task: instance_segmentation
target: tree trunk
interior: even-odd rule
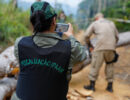
[[[103,9],[105,12],[106,8],[106,5],[107,1],[105,0],[104,1],[104,5]]]
[[[13,4],[14,8],[17,8],[17,0],[13,0]]]
[[[11,72],[13,66],[14,67],[18,66],[17,63],[16,59],[14,55],[14,47],[12,46],[8,48],[6,50],[0,54],[0,77],[2,77],[6,74]]]
[[[102,0],[98,0],[98,13],[100,13],[102,9]]]
[[[35,0],[38,1],[42,1],[40,0]]]
[[[95,16],[98,11],[97,6],[98,8],[98,1],[96,0],[94,0],[94,5],[93,10],[94,8],[94,13],[93,16],[94,14]]]
[[[0,100],[6,100],[5,97],[11,96],[12,92],[15,90],[16,86],[17,80],[13,78],[8,78],[6,77],[1,80],[0,81]]]
[[[126,10],[126,4],[128,0],[124,0],[124,3],[122,8],[125,13]]]

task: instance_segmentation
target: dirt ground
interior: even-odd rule
[[[110,93],[105,90],[107,85],[107,81],[105,80],[105,76],[104,71],[105,65],[104,63],[100,71],[100,74],[96,83],[96,91],[94,93],[90,91],[85,90],[83,87],[85,85],[89,84],[88,73],[89,73],[90,65],[86,66],[83,70],[77,73],[72,75],[72,79],[70,83],[70,88],[68,96],[69,100],[130,100],[130,44],[129,46],[121,47],[117,49],[118,54],[119,52],[120,57],[118,62],[114,64],[115,70],[115,79],[113,89],[114,87],[114,92],[112,93]],[[75,36],[77,37],[77,39],[83,43],[83,34],[79,34]],[[89,97],[85,96],[87,95],[91,97]],[[80,95],[81,94],[83,95]]]

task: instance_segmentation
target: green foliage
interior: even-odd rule
[[[77,33],[78,31],[78,27],[75,22],[73,18],[73,15],[71,13],[68,17],[67,15],[66,22],[67,23],[71,23],[73,26],[74,32]]]
[[[116,18],[117,19],[130,20],[130,0],[83,0],[79,5],[77,17],[77,21],[79,25],[80,30],[81,29],[85,29],[91,22],[96,13],[101,12],[103,12],[106,18],[108,18],[112,19],[112,20]],[[129,31],[130,29],[130,23],[118,22],[114,21],[117,27],[120,32],[127,31]]]
[[[103,12],[105,16],[111,18],[115,18],[122,19],[128,21],[126,20],[130,20],[130,1],[124,2],[124,0],[121,0],[120,3],[121,4],[118,4],[112,8],[110,7],[108,8],[104,11]],[[130,23],[122,22],[120,22],[114,21],[119,31],[119,32],[130,31]]]
[[[18,8],[14,8],[12,4],[11,3],[7,4],[4,3],[0,1],[0,43],[4,42],[4,45],[6,42],[7,46],[9,44],[13,44],[16,38],[21,36],[24,35],[28,35],[30,34],[29,27],[30,27],[29,20],[29,11],[23,12],[19,9]]]
[[[77,15],[77,22],[80,30],[81,29],[85,29],[87,26],[89,22],[88,19],[90,16],[90,12],[89,14],[90,10],[91,10],[93,10],[89,8],[91,8],[93,3],[94,3],[94,0],[83,0],[79,5]],[[91,12],[92,12],[93,11],[91,11]],[[92,17],[92,16],[91,15],[91,17]]]
[[[130,23],[125,23],[115,22],[116,25],[120,33],[121,32],[130,31]]]

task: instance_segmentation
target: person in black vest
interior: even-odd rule
[[[18,38],[15,43],[15,52],[14,50],[15,55],[19,62],[20,66],[20,71],[18,79],[18,81],[16,89],[16,93],[14,93],[11,100],[67,100],[66,96],[68,91],[68,87],[69,81],[71,77],[72,68],[74,64],[84,61],[86,59],[86,55],[85,50],[81,44],[73,37],[73,29],[71,24],[69,24],[69,28],[67,32],[63,33],[69,38],[65,40],[63,40],[56,32],[55,34],[56,22],[56,15],[55,10],[51,7],[49,3],[45,2],[35,2],[31,7],[31,11],[30,22],[31,22],[34,29],[34,34],[33,36],[23,37]]]

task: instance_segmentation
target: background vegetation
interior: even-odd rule
[[[87,28],[87,27],[93,20],[94,15],[99,12],[103,12],[105,16],[106,17],[115,22],[116,25],[119,31],[120,32],[129,31],[130,29],[130,0],[83,0],[79,5],[77,13],[77,17],[75,19],[74,16],[72,14],[68,15],[66,15],[66,21],[64,22],[71,22],[73,25],[76,32],[76,34],[78,30],[82,30]],[[25,36],[32,34],[32,28],[29,21],[29,17],[30,13],[29,10],[25,11],[23,11],[19,8],[15,6],[14,5],[14,4],[16,0],[11,0],[9,1],[11,2],[7,3],[2,2],[5,0],[0,0],[0,48],[4,46],[5,47],[6,47],[13,44],[16,38],[21,36],[23,35],[27,35]],[[62,5],[57,3],[56,6],[56,10],[58,13],[59,14],[62,10]],[[125,22],[121,22],[114,19],[120,19],[124,21]]]
[[[32,34],[32,29],[31,25],[29,21],[30,12],[29,10],[25,11],[21,11],[23,10],[19,8],[14,6],[14,4],[13,0],[9,0],[11,1],[8,3],[3,2],[3,0],[0,0],[0,47],[6,47],[13,44],[17,37],[24,36],[26,36]],[[75,25],[73,24],[75,23],[73,19],[73,15],[68,15],[70,16],[66,16],[66,21],[65,21],[66,23],[71,22],[74,26],[75,31],[77,29]],[[60,7],[56,9],[57,13],[59,14],[62,10],[62,8]]]
[[[130,20],[130,0],[83,0],[79,5],[77,17],[78,25],[80,29],[85,29],[93,19],[92,19],[96,13],[100,12],[104,13],[105,17],[106,17],[112,20],[116,23],[116,25],[120,32],[127,31],[129,31],[130,29],[130,21],[129,23],[125,22],[118,21],[115,19],[121,19],[125,21],[126,21]]]
[[[30,34],[29,27],[30,29],[29,19],[28,21],[29,17],[29,11],[26,11],[24,12],[17,8],[15,9],[12,3],[11,2],[8,4],[2,2],[4,1],[0,0],[0,44],[4,45],[4,46],[8,45],[12,45],[17,37],[21,36],[22,35],[28,35]]]

